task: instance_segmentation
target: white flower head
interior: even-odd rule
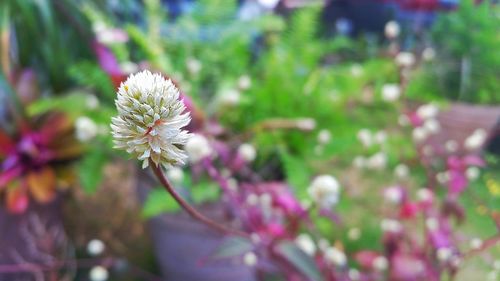
[[[316,246],[310,235],[305,233],[302,233],[297,236],[295,240],[295,244],[302,250],[307,254],[310,256],[314,256],[316,252]]]
[[[328,247],[325,251],[325,259],[329,262],[335,265],[340,267],[345,266],[347,262],[347,258],[344,252],[334,247]]]
[[[188,58],[186,62],[187,69],[188,71],[191,75],[195,75],[199,73],[201,71],[202,67],[202,65],[200,61],[194,58]]]
[[[387,102],[391,102],[395,101],[400,97],[401,91],[399,85],[395,84],[384,84],[382,88],[382,99]]]
[[[167,177],[175,183],[181,183],[184,177],[184,173],[182,169],[178,167],[173,167],[167,170]]]
[[[89,255],[93,256],[97,256],[101,255],[104,251],[105,249],[105,245],[102,241],[97,239],[94,239],[90,241],[89,242],[87,245],[87,251]]]
[[[457,141],[453,140],[448,140],[447,142],[446,140],[445,147],[446,151],[450,153],[453,153],[457,151],[459,146],[458,145]]]
[[[482,147],[485,142],[487,138],[487,134],[486,130],[482,129],[477,129],[468,137],[466,139],[464,143],[464,146],[467,150],[472,151],[476,150]]]
[[[402,224],[398,221],[393,219],[383,219],[380,224],[381,228],[384,232],[388,232],[397,233],[401,232],[403,228]]]
[[[401,66],[399,67],[404,67],[408,68],[413,66],[414,65],[416,60],[414,54],[410,52],[401,52],[397,54],[395,60],[397,65]]]
[[[147,167],[150,160],[157,165],[161,164],[167,167],[184,164],[187,157],[183,149],[190,136],[188,131],[181,129],[190,123],[190,113],[184,113],[185,107],[183,103],[179,98],[180,92],[172,82],[164,78],[159,74],[153,74],[147,70],[135,74],[131,75],[119,88],[115,102],[118,112],[118,116],[112,118],[111,128],[114,139],[115,148],[125,150],[143,162],[143,168]]]
[[[208,141],[204,136],[199,134],[195,134],[188,140],[185,146],[186,151],[189,157],[190,162],[195,163],[200,161],[205,158],[209,157],[213,154],[213,150]]]
[[[358,140],[366,147],[370,147],[373,143],[373,137],[371,132],[367,129],[362,129],[358,131],[357,136]]]
[[[399,34],[400,32],[400,28],[399,24],[395,21],[390,21],[386,23],[384,30],[385,35],[388,39],[392,39],[396,38]]]
[[[468,167],[466,171],[466,176],[468,180],[473,181],[479,178],[480,173],[480,169],[477,167]]]
[[[326,129],[322,129],[318,134],[317,138],[319,143],[323,145],[324,145],[330,142],[331,138],[331,133],[330,131]]]
[[[412,132],[412,136],[415,142],[420,143],[426,140],[429,135],[427,130],[423,127],[416,127]]]
[[[387,258],[383,256],[377,256],[373,261],[373,266],[376,270],[381,271],[383,271],[387,269],[389,264]]]
[[[385,200],[389,202],[394,204],[398,204],[402,202],[403,198],[403,191],[398,187],[390,187],[384,190],[384,196]]]
[[[394,174],[399,178],[404,178],[408,177],[409,173],[409,169],[407,165],[403,164],[398,164],[395,168],[394,170]]]
[[[246,90],[250,88],[252,84],[252,80],[251,80],[250,76],[246,75],[242,75],[238,80],[238,87],[242,90]]]
[[[94,266],[90,271],[89,275],[89,279],[92,281],[104,281],[108,280],[109,276],[109,272],[108,271],[105,267],[101,266]]]
[[[388,159],[387,160],[387,155],[383,152],[378,152],[370,157],[368,160],[367,166],[372,169],[377,170],[382,170],[386,167]]]
[[[362,156],[356,156],[353,161],[353,166],[359,169],[364,168],[366,165],[367,159]]]
[[[98,133],[98,126],[90,118],[83,116],[77,118],[75,122],[75,134],[77,139],[82,142],[87,142],[95,138]]]
[[[447,261],[452,257],[453,253],[452,249],[451,249],[447,247],[440,247],[442,248],[438,248],[436,254],[439,261],[443,262]]]
[[[258,257],[257,256],[254,252],[246,252],[243,257],[243,261],[246,266],[252,267],[256,265],[258,261]]]
[[[329,175],[321,175],[316,177],[308,188],[308,192],[312,199],[321,207],[326,209],[330,208],[338,202],[340,190],[340,186],[337,180],[333,177]]]
[[[238,153],[242,158],[244,160],[247,162],[251,162],[254,160],[255,160],[257,153],[255,147],[252,145],[247,143],[243,143],[245,144],[240,145],[238,149]]]
[[[361,230],[359,228],[355,227],[348,229],[347,235],[348,239],[354,241],[358,240],[361,236]]]
[[[428,61],[432,61],[435,57],[436,53],[434,49],[431,47],[427,47],[423,50],[422,55],[423,60]]]
[[[239,104],[241,100],[241,94],[238,90],[234,89],[226,89],[221,91],[218,97],[218,101],[221,106],[233,107]]]
[[[439,108],[434,104],[431,103],[427,104],[426,104],[419,107],[416,112],[417,116],[425,120],[436,117],[439,112]]]
[[[423,126],[427,132],[431,134],[435,134],[439,132],[441,128],[441,127],[438,121],[434,118],[430,118],[425,121]]]
[[[469,244],[471,249],[476,250],[481,248],[483,244],[483,241],[479,238],[474,238],[472,239],[471,239]]]

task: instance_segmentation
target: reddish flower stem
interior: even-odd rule
[[[249,234],[241,231],[229,228],[218,223],[206,217],[199,212],[195,209],[177,193],[168,180],[165,176],[161,168],[151,161],[150,160],[150,165],[154,173],[160,182],[166,190],[186,212],[190,214],[193,218],[210,227],[222,233],[227,234],[231,234],[240,236],[245,237],[249,237]]]

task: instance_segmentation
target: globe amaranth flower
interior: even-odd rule
[[[311,184],[308,188],[308,193],[312,198],[321,208],[328,209],[337,203],[339,199],[340,190],[340,186],[337,180],[333,177],[329,175],[320,175],[313,180]]]
[[[168,167],[184,164],[187,157],[183,147],[191,136],[184,128],[192,120],[183,103],[179,98],[179,91],[171,81],[164,78],[159,74],[153,74],[146,70],[129,77],[119,88],[115,102],[118,112],[118,116],[112,118],[111,128],[114,139],[115,148],[125,150],[143,162],[143,168],[147,167],[150,159],[157,165],[161,164]]]

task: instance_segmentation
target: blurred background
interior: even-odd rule
[[[496,1],[450,0],[34,0],[12,0],[0,2],[0,281],[57,280],[177,280],[181,281],[310,280],[344,281],[500,280],[500,8]],[[211,155],[180,168],[168,169],[166,174],[183,197],[209,217],[249,233],[251,240],[223,236],[190,219],[161,187],[149,171],[121,151],[114,151],[109,120],[117,114],[114,102],[118,87],[129,75],[148,69],[174,81],[193,120],[187,130],[206,138]],[[321,175],[329,175],[334,180],[320,182]]]

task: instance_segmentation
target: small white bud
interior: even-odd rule
[[[385,232],[390,232],[397,233],[402,231],[403,227],[399,221],[391,219],[383,219],[381,222],[381,229]]]
[[[408,177],[409,173],[409,167],[404,164],[399,164],[395,167],[394,174],[399,178],[404,178]]]
[[[350,69],[351,74],[355,77],[358,77],[362,75],[364,71],[362,66],[359,64],[353,64]]]
[[[381,144],[385,143],[387,139],[387,134],[386,132],[382,130],[383,131],[379,131],[375,134],[374,139],[376,143]]]
[[[412,135],[415,142],[420,143],[427,139],[428,135],[428,131],[426,130],[422,127],[415,127],[417,128],[413,129]]]
[[[452,153],[456,152],[458,149],[458,145],[457,141],[453,140],[447,140],[445,144],[445,148],[447,152]]]
[[[108,270],[105,267],[101,266],[94,266],[90,271],[89,275],[89,279],[92,281],[104,281],[108,280],[109,276]]]
[[[383,256],[379,256],[373,260],[373,266],[376,270],[381,271],[383,271],[387,269],[389,264],[388,263],[388,259]]]
[[[470,248],[474,250],[480,249],[482,247],[483,243],[484,242],[480,239],[478,238],[474,238],[470,240]]]
[[[386,23],[384,30],[385,35],[388,39],[392,39],[397,38],[400,32],[400,28],[399,24],[395,21],[390,21]]]
[[[348,274],[349,278],[353,281],[356,281],[360,280],[361,276],[360,272],[356,269],[353,268],[349,269]]]
[[[325,259],[331,263],[340,267],[345,266],[347,262],[347,258],[344,252],[341,251],[334,247],[328,247],[325,251]]]
[[[483,145],[486,140],[487,136],[487,134],[486,130],[482,129],[477,129],[465,140],[464,145],[465,148],[470,151],[474,151],[480,149]]]
[[[385,200],[391,203],[395,204],[399,204],[402,202],[403,198],[403,194],[402,190],[398,187],[392,187],[385,189],[384,194],[384,196]]]
[[[253,145],[246,143],[241,145],[240,146],[238,149],[238,154],[247,162],[251,162],[254,160],[255,160],[257,154],[256,150]]]
[[[420,106],[419,108],[418,108],[416,113],[418,117],[419,117],[424,120],[430,119],[431,118],[435,118],[439,112],[439,108],[434,104],[431,103]]]
[[[366,165],[367,160],[364,157],[360,156],[356,156],[353,161],[354,168],[355,167],[359,169],[364,168]]]
[[[409,52],[401,52],[397,54],[395,60],[397,65],[398,65],[401,67],[410,67],[414,65],[416,60],[414,54]]]
[[[323,129],[318,133],[318,137],[317,138],[319,143],[323,145],[324,145],[329,143],[331,139],[331,134],[329,130]]]
[[[89,242],[87,245],[87,250],[88,254],[92,256],[96,256],[100,255],[104,252],[105,248],[105,244],[100,240],[96,239],[94,239],[90,241]]]
[[[349,229],[347,235],[348,239],[354,241],[359,240],[359,239],[361,236],[361,230],[359,228],[355,227]]]
[[[432,61],[435,57],[436,54],[434,49],[430,47],[428,47],[424,49],[422,53],[422,57],[424,61]]]
[[[307,233],[302,233],[297,236],[295,240],[296,245],[307,254],[310,256],[314,256],[316,252],[316,246],[310,235],[306,234]]]
[[[466,176],[468,180],[473,181],[479,178],[480,174],[480,171],[478,167],[468,167],[466,171]]]
[[[441,128],[439,123],[436,119],[432,118],[425,120],[423,127],[431,134],[433,134],[438,133]]]
[[[450,248],[446,247],[442,247],[437,249],[437,257],[439,261],[443,262],[447,261],[452,257],[453,253],[453,252]]]
[[[258,204],[259,200],[259,196],[254,193],[250,193],[246,199],[246,203],[251,206],[254,206]]]
[[[85,101],[86,105],[88,109],[93,110],[99,107],[100,103],[98,98],[94,95],[92,94],[88,94]]]
[[[76,137],[79,141],[83,142],[87,142],[91,140],[97,136],[98,130],[98,126],[90,118],[84,116],[77,118],[77,119],[75,123]]]
[[[400,98],[401,91],[399,85],[395,84],[384,84],[382,88],[382,99],[387,102],[392,102],[398,100],[399,96]]]
[[[188,140],[185,146],[186,151],[189,157],[189,159],[192,163],[196,163],[203,159],[212,155],[213,151],[208,141],[204,136],[197,134],[195,134]]]
[[[247,266],[252,267],[256,265],[258,261],[257,255],[255,253],[251,252],[247,252],[244,256],[243,259],[244,264]]]
[[[174,183],[178,184],[182,182],[184,177],[184,173],[182,169],[177,167],[173,167],[167,170],[167,177]]]
[[[339,201],[340,186],[337,180],[333,177],[329,175],[320,175],[315,178],[312,182],[308,188],[308,192],[311,197],[321,208],[329,209]]]
[[[435,218],[427,218],[425,222],[425,224],[428,230],[433,231],[437,230],[439,227],[439,223],[437,219]]]
[[[252,84],[251,78],[247,75],[242,75],[238,80],[238,87],[242,90],[246,90],[250,88]]]
[[[186,62],[187,69],[188,71],[191,75],[195,75],[199,73],[201,71],[202,67],[202,65],[200,61],[194,58],[188,58]]]

